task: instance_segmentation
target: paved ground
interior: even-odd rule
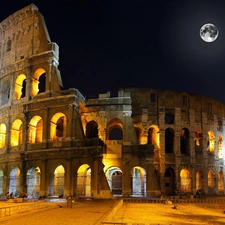
[[[205,202],[197,203],[176,203],[177,209],[173,209],[174,204],[170,205],[159,203],[130,203],[126,202],[114,216],[111,221],[120,223],[122,222],[128,225],[179,225],[195,225],[199,224],[204,225],[225,225],[225,214],[223,213],[225,210],[225,202],[217,204],[216,199],[225,199],[225,197],[206,197],[205,200],[214,200],[210,203]],[[31,213],[22,213],[18,215],[0,218],[0,225],[10,225],[16,223],[22,225],[90,225],[99,225],[108,213],[112,210],[116,203],[116,199],[107,200],[80,199],[72,203],[72,208],[68,207],[67,203],[56,203],[55,207],[43,210],[37,210]],[[28,203],[4,203],[0,202],[0,208],[4,205],[9,205],[30,204]]]

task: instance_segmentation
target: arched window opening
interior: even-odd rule
[[[109,186],[113,196],[120,195],[122,195],[122,172],[120,168],[116,167],[111,167],[107,169],[105,173]]]
[[[159,143],[160,140],[159,139],[160,135],[159,137],[160,133],[159,130],[157,126],[153,126],[149,128],[148,133],[148,144],[150,144],[154,145],[155,148],[159,147],[160,144]]]
[[[224,156],[223,151],[223,139],[222,135],[219,135],[218,138],[218,157],[219,159],[223,159]]]
[[[171,128],[167,128],[165,132],[165,153],[174,153],[174,130]]]
[[[109,133],[109,140],[123,140],[123,133],[121,129],[116,127],[115,127],[111,129]]]
[[[61,141],[65,139],[66,137],[66,129],[67,123],[66,116],[62,113],[57,113],[52,117],[51,122],[50,134],[51,140],[56,141]]]
[[[165,195],[170,195],[174,194],[175,184],[175,174],[173,169],[170,168],[165,171],[164,180],[165,184],[164,182],[165,190]]]
[[[34,96],[40,93],[45,92],[46,82],[46,71],[42,68],[40,68],[36,70],[33,76],[32,83],[32,96]]]
[[[10,83],[7,81],[6,81],[2,84],[1,91],[1,105],[7,104],[10,98]]]
[[[41,172],[39,167],[33,167],[29,169],[28,168],[27,177],[27,197],[30,198],[38,198],[40,195],[40,186]]]
[[[180,150],[181,154],[189,154],[189,130],[187,128],[183,128],[181,131],[180,138]]]
[[[215,175],[213,171],[211,169],[208,173],[208,193],[210,194],[214,194],[215,182]]]
[[[175,117],[173,113],[166,113],[165,116],[165,124],[174,124],[175,121]]]
[[[218,192],[220,193],[224,193],[224,176],[223,171],[220,171],[218,174]]]
[[[121,121],[122,120],[120,120],[116,118],[113,119],[108,123],[107,128],[107,140],[123,140],[123,125]]]
[[[28,142],[31,143],[38,143],[42,142],[43,128],[43,121],[41,117],[39,116],[34,116],[31,120],[29,124],[28,138]]]
[[[79,196],[83,196],[90,197],[91,195],[91,169],[88,164],[83,164],[85,165],[80,166],[77,173],[77,195]]]
[[[6,44],[6,52],[10,51],[11,49],[11,47],[12,41],[9,39]]]
[[[25,97],[26,93],[26,76],[24,74],[20,74],[17,78],[14,86],[14,100],[18,100],[24,97]]]
[[[140,138],[141,134],[141,129],[139,127],[135,127],[135,131],[138,142],[138,144],[142,144],[141,141],[141,136]]]
[[[202,193],[204,189],[204,182],[203,184],[204,181],[203,172],[199,170],[198,172],[197,170],[196,177],[196,191],[199,190],[201,190]]]
[[[186,169],[182,169],[180,173],[180,192],[185,193],[187,193],[191,191],[191,185],[190,172]]]
[[[94,138],[98,138],[98,125],[95,121],[91,120],[93,121],[88,122],[86,126],[86,137],[89,139]]]
[[[146,171],[142,168],[138,166],[132,169],[131,176],[131,195],[138,196],[145,196],[146,194]]]
[[[18,119],[14,121],[12,125],[11,134],[11,146],[17,146],[21,144],[22,144],[22,121]]]
[[[196,130],[195,133],[194,141],[195,145],[195,152],[198,153],[198,152],[201,153],[203,149],[203,134],[201,130]]]
[[[10,173],[10,180],[9,187],[9,191],[10,195],[12,192],[15,197],[19,196],[21,192],[20,188],[21,180],[21,173],[19,168],[17,167],[16,167],[12,169]]]
[[[64,177],[65,171],[63,166],[61,165],[57,167],[54,172],[54,195],[57,196],[63,196],[64,194]]]
[[[6,125],[2,123],[1,125],[0,123],[0,148],[1,148],[5,147],[6,137]]]
[[[207,143],[207,151],[213,153],[214,152],[215,142],[215,137],[213,132],[211,131],[208,132]]]
[[[223,132],[223,120],[222,119],[218,119],[217,127],[217,131],[222,132]]]

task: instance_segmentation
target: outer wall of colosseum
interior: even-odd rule
[[[225,125],[225,105],[213,99],[193,94],[151,89],[120,89],[117,96],[110,96],[110,92],[99,94],[99,98],[91,99],[85,99],[77,89],[63,90],[63,84],[59,68],[59,46],[51,40],[43,17],[36,6],[31,4],[10,16],[0,23],[0,157],[0,196],[5,196],[7,192],[13,192],[16,198],[26,192],[29,198],[68,196],[82,197],[109,198],[113,196],[159,196],[162,192],[166,195],[194,195],[199,188],[206,194],[224,195],[224,158],[225,153],[223,144]]]

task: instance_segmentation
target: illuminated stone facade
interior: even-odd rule
[[[182,194],[195,194],[197,189],[201,189],[206,194],[217,194],[224,195],[224,156],[225,104],[212,99],[192,94],[150,89],[120,89],[117,97],[111,97],[109,92],[105,94],[101,94],[95,99],[85,99],[77,89],[62,90],[63,85],[58,67],[59,63],[59,48],[56,43],[51,42],[44,20],[37,7],[31,4],[10,16],[0,24],[0,132],[0,194],[4,195],[8,192],[13,192],[17,198],[21,193],[26,192],[29,197],[72,195],[77,197],[84,196],[99,198],[110,198],[115,195],[126,196],[157,196],[164,192],[169,195]]]

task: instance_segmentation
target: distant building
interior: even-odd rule
[[[37,7],[31,4],[10,16],[0,23],[0,176],[0,194],[4,195],[13,192],[16,198],[23,193],[27,193],[28,197],[53,196],[87,196],[97,198],[110,198],[114,195],[127,196],[159,196],[162,192],[168,195],[185,194],[194,194],[200,189],[207,194],[213,194],[224,195],[224,169],[225,154],[223,142],[225,131],[225,105],[213,99],[188,93],[150,89],[119,89],[117,97],[111,97],[109,92],[105,94],[101,94],[95,99],[85,99],[77,89],[62,90],[63,85],[58,67],[59,63],[59,46],[51,41],[44,20]]]

